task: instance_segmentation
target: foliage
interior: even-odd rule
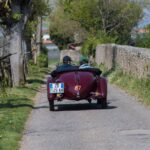
[[[49,14],[50,12],[50,8],[48,4],[47,6],[47,4],[49,0],[43,0],[45,1],[37,0],[32,0],[31,5],[31,9],[28,20],[25,26],[24,35],[27,37],[31,38],[32,36],[36,31],[35,30],[37,26],[38,22],[37,20],[39,16],[40,17],[41,17]]]
[[[47,49],[46,48],[42,48],[42,52],[41,50],[42,53],[38,56],[37,61],[38,66],[41,67],[48,67],[48,58]]]
[[[115,43],[116,39],[115,38],[108,35],[104,32],[103,31],[99,31],[95,37],[93,34],[90,34],[84,43],[82,48],[81,50],[82,54],[90,56],[90,55],[95,56],[95,53],[96,47],[98,44],[111,43]]]
[[[50,22],[50,30],[51,36],[59,46],[61,48],[63,48],[66,44],[67,46],[67,43],[73,42],[73,39],[74,33],[80,30],[80,34],[83,34],[84,31],[82,29],[80,25],[77,21],[71,20],[68,18],[65,12],[65,10],[64,6],[60,5],[62,6],[58,6],[58,9],[55,10],[50,17],[51,21]]]
[[[5,80],[1,80],[3,81],[0,81],[0,98],[3,97],[7,96],[7,94],[6,87],[9,85],[7,85]]]
[[[11,0],[7,0],[3,1],[5,0],[0,0],[0,13],[1,11],[0,16],[0,20],[1,24],[3,24],[8,23],[8,19],[10,18],[11,9],[10,4],[11,4]]]
[[[150,48],[150,34],[146,34],[142,36],[137,36],[136,41],[136,45],[137,47]]]
[[[72,0],[68,6],[68,10],[67,8],[66,13],[70,16],[68,17],[72,20],[74,20],[80,23],[82,27],[83,27],[87,30],[89,31],[91,28],[98,29],[99,29],[100,19],[99,15],[97,15],[97,0],[90,1],[88,0]]]
[[[34,19],[32,18],[36,19],[37,16],[42,16],[49,15],[50,11],[50,6],[48,5],[49,1],[50,0],[32,0],[31,5],[32,5],[31,12],[31,18]]]
[[[137,23],[141,16],[141,11],[142,13],[140,6],[136,3],[132,2],[129,0],[125,1],[119,0],[115,0],[109,1],[99,0],[98,5],[98,10],[101,20],[100,28],[104,31],[109,35],[117,37],[118,42],[122,44],[128,42],[130,35],[131,30]]]
[[[145,27],[145,31],[148,31],[146,33],[140,34],[136,37],[135,42],[136,40],[136,46],[146,48],[150,48],[150,24]]]
[[[12,16],[13,20],[18,21],[21,19],[22,15],[21,13],[13,13]]]
[[[0,3],[0,13],[1,11],[0,15],[0,19],[1,25],[4,25],[4,27],[9,28],[11,28],[11,26],[18,22],[19,21],[20,21],[23,15],[22,13],[21,15],[21,12],[14,11],[12,7],[14,6],[12,5],[16,2],[12,0],[1,0]],[[20,3],[20,5],[26,6],[23,4],[22,4],[21,0]]]
[[[21,19],[23,16],[24,15],[19,12],[16,12],[12,9],[13,5],[14,3],[15,5],[15,1],[11,0],[0,0],[0,21],[1,25],[3,25],[9,28],[14,24],[21,20]],[[19,2],[21,6],[22,7],[26,7],[27,10],[28,8],[28,12],[30,20],[32,20],[32,21],[37,19],[37,16],[41,16],[49,14],[50,10],[50,9],[49,5],[46,4],[50,1],[48,0],[33,0],[31,1],[31,5],[28,4],[29,1],[27,0],[22,0],[24,1],[19,1]]]
[[[27,37],[31,38],[35,31],[36,25],[37,25],[37,21],[35,20],[28,20],[25,26],[24,32],[24,36]]]
[[[140,5],[138,3],[128,0],[127,1],[117,0],[108,1],[104,0],[95,0],[91,1],[87,0],[59,0],[59,4],[56,10],[56,12],[62,11],[61,12],[59,16],[59,13],[55,13],[54,16],[62,19],[63,20],[67,18],[67,20],[78,22],[78,23],[82,29],[83,27],[89,34],[91,31],[95,31],[91,33],[97,33],[95,32],[99,30],[100,30],[104,32],[109,36],[113,36],[118,39],[116,39],[118,43],[127,43],[130,38],[130,34],[131,30],[137,23],[141,16],[141,12],[142,12]],[[58,34],[60,34],[59,30],[58,29]],[[55,24],[59,24],[58,22]],[[66,24],[66,28],[68,27]]]

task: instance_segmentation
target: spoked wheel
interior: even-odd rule
[[[49,107],[50,111],[54,111],[54,100],[50,100],[49,103]]]
[[[97,104],[99,105],[100,104],[102,108],[102,109],[106,109],[107,107],[107,103],[106,99],[97,99]]]

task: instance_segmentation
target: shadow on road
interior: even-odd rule
[[[90,110],[94,110],[99,109],[103,110],[100,105],[94,104],[59,104],[55,105],[55,111],[75,111]],[[49,109],[49,106],[46,105],[42,106],[35,106],[28,104],[16,104],[7,103],[3,104],[0,104],[0,108],[12,108],[25,107],[29,107],[33,109]],[[118,107],[115,106],[108,106],[107,109],[114,109]]]
[[[99,109],[103,110],[101,107],[101,105],[93,104],[59,104],[54,106],[57,106],[58,110],[57,108],[56,111],[75,111],[90,110],[95,110]],[[107,109],[114,109],[118,107],[112,106],[108,106]]]
[[[46,81],[41,80],[37,79],[31,79],[27,80],[28,85],[29,84],[34,83],[46,84]]]
[[[15,104],[17,105],[13,104],[2,104],[1,103],[0,108],[13,108],[26,107],[34,108],[32,105],[28,104],[17,104],[19,105]]]

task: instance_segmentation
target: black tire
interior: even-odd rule
[[[106,109],[107,107],[107,103],[106,99],[97,99],[97,103],[99,106],[100,104],[102,109]]]
[[[49,103],[49,107],[50,111],[54,111],[54,100],[50,100]]]
[[[101,100],[101,105],[102,109],[106,109],[107,107],[107,101],[105,100]]]
[[[99,99],[97,99],[97,104],[100,105],[101,104],[101,100]]]

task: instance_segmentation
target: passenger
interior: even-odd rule
[[[80,59],[80,64],[79,68],[80,70],[89,71],[93,73],[94,75],[98,76],[102,73],[100,69],[98,68],[93,67],[89,65],[89,63],[88,58],[84,57]]]
[[[82,69],[93,68],[93,67],[89,65],[89,63],[88,59],[84,57],[85,58],[81,58],[80,61],[80,65],[79,69]]]

